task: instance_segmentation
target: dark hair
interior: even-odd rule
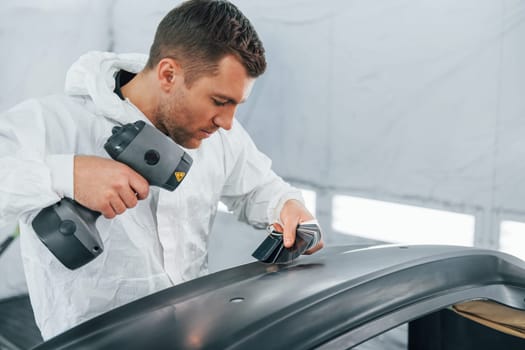
[[[249,76],[255,78],[264,73],[266,66],[263,46],[255,30],[249,21],[236,6],[226,0],[190,0],[184,2],[169,12],[162,20],[157,29],[146,67],[152,70],[161,59],[168,57],[176,59],[183,67],[185,74],[185,82],[188,86],[201,75],[215,73],[219,62],[223,57],[229,54],[236,56],[246,69]]]

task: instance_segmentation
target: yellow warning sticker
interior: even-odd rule
[[[187,174],[184,172],[175,172],[174,174],[178,182],[181,182],[184,177]]]

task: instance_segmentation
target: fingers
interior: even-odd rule
[[[120,198],[116,200],[111,202],[110,203],[111,206],[116,215],[122,214],[127,208],[123,201]]]
[[[280,214],[280,218],[283,225],[279,225],[279,227],[283,228],[283,244],[285,248],[289,248],[293,247],[296,237],[296,230],[299,224],[305,221],[311,220],[315,217],[306,209],[302,203],[296,200],[288,200],[284,204]],[[324,243],[321,241],[312,248],[305,252],[305,254],[311,254],[316,252],[324,247]],[[274,224],[275,227],[278,224]]]
[[[292,247],[295,241],[296,229],[297,225],[293,226],[291,224],[287,226],[286,223],[284,227],[280,224],[278,223],[274,223],[273,225],[275,230],[278,232],[283,233],[283,243],[286,248],[288,248]],[[289,227],[292,226],[291,228]]]
[[[100,206],[100,211],[102,215],[106,218],[111,219],[115,217],[116,215],[115,211],[109,202],[107,203],[101,207]]]
[[[138,194],[131,188],[126,188],[128,189],[124,189],[119,192],[120,199],[123,204],[126,208],[132,208],[136,206],[138,202]]]
[[[291,248],[293,245],[295,241],[296,235],[296,229],[298,224],[296,225],[289,224],[287,228],[286,223],[284,227],[278,223],[274,223],[273,225],[276,231],[279,232],[283,233],[283,243],[286,248]]]
[[[149,191],[149,184],[141,175],[125,164],[109,159],[93,156],[87,156],[77,155],[74,159],[74,198],[77,202],[90,209],[99,212],[106,218],[112,218],[128,209],[136,206],[138,200],[147,198]]]
[[[307,255],[310,255],[320,250],[324,247],[324,242],[321,240],[316,246],[308,250],[303,254]]]
[[[291,248],[295,242],[296,234],[296,229],[299,224],[303,221],[307,220],[313,217],[304,206],[302,203],[296,200],[288,200],[284,204],[280,214],[281,221],[284,225],[283,236],[283,243],[286,248]]]
[[[299,223],[299,218],[296,219],[298,220],[287,220],[286,224],[284,222],[283,239],[283,243],[286,248],[291,248],[293,245],[295,241],[296,233],[296,228]]]
[[[112,218],[125,212],[129,208],[134,208],[137,204],[141,196],[147,197],[149,191],[149,187],[146,181],[146,192],[142,186],[140,179],[136,181],[136,182],[140,192],[135,192],[135,189],[130,185],[126,186],[122,186],[119,190],[117,195],[109,201],[109,206],[106,211],[103,215],[107,218]]]
[[[128,208],[132,208],[136,206],[138,202],[137,196],[130,190],[126,191],[122,191],[119,198],[116,197],[109,201],[109,205],[104,206],[102,212],[103,216],[109,219],[113,218],[117,215],[124,213]]]
[[[274,223],[273,225],[275,230],[278,232],[282,233],[284,229],[283,228],[279,223]]]
[[[137,173],[136,176],[131,176],[129,179],[129,184],[132,189],[136,195],[136,197],[140,200],[147,198],[147,197],[149,193],[149,185],[147,181],[141,176]]]

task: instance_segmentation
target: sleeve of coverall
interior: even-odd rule
[[[292,187],[273,172],[271,168],[271,160],[257,149],[250,137],[240,124],[235,121],[233,127],[223,139],[224,144],[227,179],[222,191],[221,200],[240,220],[260,228],[264,227],[269,223],[280,222],[280,212],[285,202],[290,199],[294,199],[304,202],[300,191]]]
[[[73,154],[49,154],[49,144],[55,142],[60,145],[64,143],[62,130],[65,126],[54,128],[55,124],[60,125],[58,120],[50,124],[43,119],[44,111],[40,103],[32,100],[23,103],[4,113],[0,114],[0,180],[0,226],[13,223],[22,215],[32,210],[43,208],[57,202],[64,196],[72,197],[73,185]]]

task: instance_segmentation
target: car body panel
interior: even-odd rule
[[[266,349],[270,346],[274,349],[349,348],[391,328],[453,304],[467,300],[484,299],[492,300],[517,309],[525,309],[525,263],[515,257],[496,251],[467,247],[430,245],[412,246],[386,245],[369,247],[330,247],[317,254],[302,257],[289,265],[267,265],[256,262],[215,273],[159,292],[123,306],[82,324],[42,344],[36,349],[142,349],[147,347],[174,349]]]

